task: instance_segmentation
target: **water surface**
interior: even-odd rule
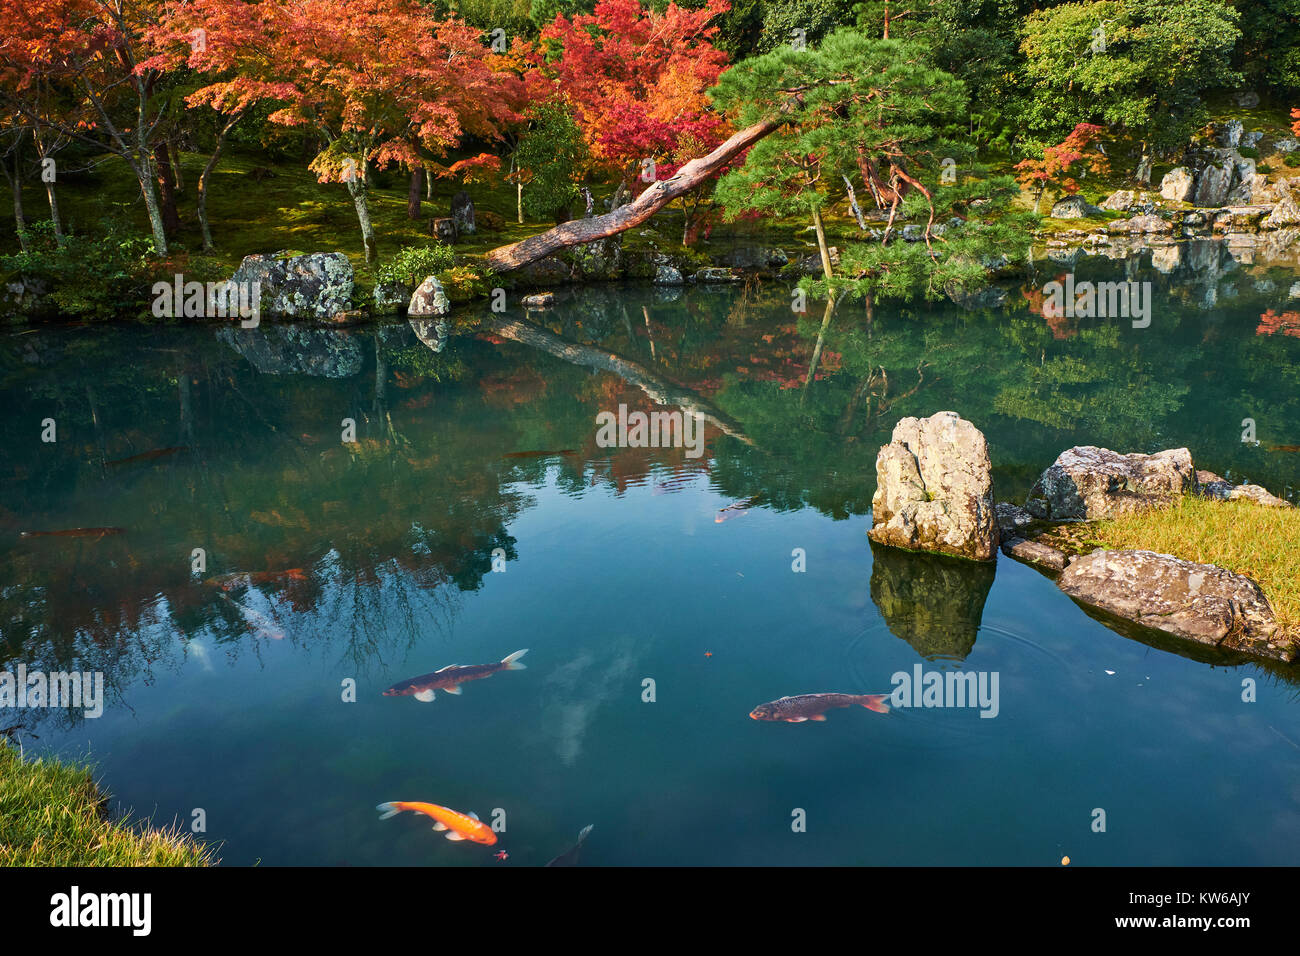
[[[4,459],[0,472],[0,667],[101,670],[109,686],[104,716],[12,710],[1,719],[34,752],[91,757],[119,803],[159,822],[188,821],[199,807],[226,864],[542,865],[592,822],[583,864],[1051,864],[1291,864],[1300,834],[1300,683],[1295,670],[1214,657],[1172,642],[1126,638],[1086,614],[1040,573],[1002,557],[994,568],[870,547],[867,537],[876,452],[900,417],[954,408],[989,436],[999,499],[1019,500],[1060,450],[1085,442],[1133,452],[1188,445],[1198,465],[1296,498],[1299,456],[1270,448],[1300,442],[1300,317],[1286,310],[1293,275],[1258,269],[1213,276],[1151,272],[1145,262],[1095,265],[1092,277],[1136,277],[1156,283],[1152,326],[1107,319],[1047,320],[1034,307],[1050,266],[993,310],[881,307],[792,315],[784,287],[661,289],[613,286],[566,293],[552,312],[495,316],[488,332],[419,337],[407,324],[348,330],[277,326],[71,327],[7,334],[0,349]],[[999,674],[999,715],[983,720],[975,709],[833,710],[826,723],[768,724],[747,719],[754,705],[792,693],[891,691],[891,675],[915,667]],[[706,415],[706,450],[599,448],[594,417],[603,410],[661,408],[656,399]],[[507,818],[498,848],[450,843],[410,814],[380,823],[376,803],[423,800]],[[528,670],[498,674],[428,703],[380,696],[389,684],[448,665],[493,662],[522,647]],[[123,527],[112,536],[19,538],[20,531]],[[750,510],[719,524],[718,509],[750,498]],[[43,419],[57,422],[57,443],[40,441]],[[1245,418],[1254,420],[1260,444],[1241,442]],[[1091,831],[1094,808],[1106,810],[1106,833]],[[356,443],[341,442],[344,418],[356,422]],[[807,832],[791,832],[794,810],[806,811]],[[1257,702],[1242,702],[1245,678],[1257,682]],[[193,549],[205,549],[207,569],[192,571]]]

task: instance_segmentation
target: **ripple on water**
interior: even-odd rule
[[[999,717],[981,719],[978,707],[918,708],[895,708],[887,719],[897,722],[898,732],[881,741],[883,746],[902,749],[944,750],[969,746],[992,746],[1024,723],[1008,713],[1006,695],[1010,688],[1021,703],[1011,712],[1024,719],[1024,700],[1037,704],[1057,698],[1055,693],[1022,693],[1027,687],[1057,685],[1071,666],[1064,657],[1035,639],[1001,624],[981,623],[973,625],[958,621],[932,622],[921,636],[912,628],[899,635],[886,621],[878,620],[863,627],[843,644],[844,666],[854,692],[883,693],[894,691],[893,675],[902,671],[911,677],[918,662],[924,671],[998,673]],[[918,657],[918,646],[925,647],[929,652]]]

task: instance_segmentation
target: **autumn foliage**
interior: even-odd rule
[[[542,31],[539,47],[529,56],[534,69],[528,76],[531,97],[541,99],[564,95],[574,107],[594,162],[615,177],[630,179],[644,158],[664,162],[682,161],[681,149],[686,144],[700,156],[730,135],[724,119],[710,109],[706,93],[727,66],[727,54],[713,46],[717,18],[729,9],[728,0],[710,0],[700,9],[686,9],[671,2],[661,14],[635,0],[600,0],[591,15],[577,15],[570,19],[561,14]]]
[[[1017,181],[1025,188],[1033,192],[1037,200],[1050,188],[1073,196],[1081,188],[1076,178],[1083,170],[1103,175],[1109,171],[1109,161],[1096,145],[1105,128],[1095,124],[1079,123],[1061,143],[1045,148],[1041,158],[1023,160],[1015,166]]]

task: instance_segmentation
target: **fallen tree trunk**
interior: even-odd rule
[[[609,237],[645,222],[666,205],[701,185],[712,175],[724,168],[739,154],[785,123],[786,106],[777,118],[761,122],[738,132],[705,156],[694,159],[682,166],[674,176],[650,186],[632,202],[597,217],[566,222],[546,232],[512,244],[494,249],[486,255],[486,264],[496,273],[510,272],[566,248]]]

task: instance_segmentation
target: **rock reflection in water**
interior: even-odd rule
[[[912,552],[871,542],[873,560],[870,595],[892,633],[912,646],[924,659],[964,660],[974,647],[986,600],[995,576],[995,564]]]

